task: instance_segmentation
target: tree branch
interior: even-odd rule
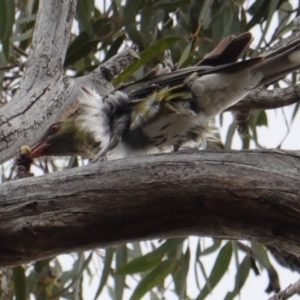
[[[284,290],[276,294],[269,298],[269,300],[284,300],[288,299],[294,295],[298,292],[300,291],[300,279],[293,284],[288,287]]]
[[[298,152],[275,151],[234,151],[225,153],[211,152],[195,152],[141,157],[105,162],[40,177],[23,179],[0,185],[0,266],[15,265],[63,253],[100,247],[136,240],[191,235],[211,236],[217,238],[240,239],[250,239],[280,248],[296,255],[300,255],[300,240],[299,199],[300,195],[299,158]]]
[[[260,88],[256,89],[247,96],[245,98],[228,109],[228,111],[250,110],[261,109],[274,109],[279,108],[293,104],[298,103],[300,98],[300,85],[290,86],[286,88],[277,88],[273,90],[266,90]]]
[[[29,141],[36,142],[44,129],[43,125],[55,121],[61,109],[65,108],[65,100],[71,91],[68,88],[70,84],[63,76],[63,65],[67,48],[76,7],[76,0],[65,1],[55,0],[42,0],[39,4],[39,9],[36,22],[32,45],[24,75],[19,88],[12,100],[1,109],[0,114],[0,142],[1,162],[15,154],[17,149],[23,144]]]
[[[0,164],[15,155],[21,145],[26,144],[31,145],[38,141],[41,136],[50,125],[62,117],[66,117],[76,109],[78,93],[81,86],[89,86],[95,88],[102,94],[106,94],[114,88],[111,82],[111,76],[115,76],[137,58],[133,49],[126,49],[103,64],[92,73],[82,77],[74,79],[64,76],[63,65],[71,31],[77,0],[64,1],[56,0],[41,0],[33,38],[32,47],[21,84],[13,99],[0,109]]]

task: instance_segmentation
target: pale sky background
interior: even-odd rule
[[[271,148],[277,147],[288,131],[286,124],[285,118],[289,121],[293,111],[294,105],[281,109],[271,110],[267,111],[269,127],[262,127],[258,128],[259,144],[264,147]],[[261,272],[260,276],[255,276],[251,269],[249,277],[246,282],[238,299],[245,300],[259,300],[267,299],[271,296],[264,292],[268,285],[268,277],[265,271]],[[227,273],[218,285],[214,289],[212,294],[205,299],[211,300],[222,300],[229,291],[233,290],[234,286],[236,270],[235,261],[232,257],[230,267]],[[86,277],[84,281],[84,299],[89,300],[94,298],[102,273],[102,265],[99,259],[95,258],[92,265],[95,275],[93,279]],[[300,126],[300,117],[298,116],[290,127],[290,132],[282,145],[282,149],[289,149],[300,150],[299,130]],[[276,269],[279,273],[281,287],[284,288],[299,279],[299,274],[280,267],[270,255],[271,260]],[[191,256],[190,272],[188,278],[188,293],[191,298],[195,298],[199,292],[196,286],[194,272],[194,251],[192,251]],[[232,117],[231,113],[224,113],[223,126],[220,131],[223,142],[227,133],[228,127],[232,122]],[[217,253],[201,258],[205,266],[207,274],[209,274],[214,264]],[[60,255],[59,258],[66,269],[71,269],[73,261],[69,255]],[[233,141],[233,149],[240,149],[241,145],[241,140],[236,132]],[[166,300],[178,299],[173,292],[169,292],[164,294]],[[189,240],[192,249],[195,249],[198,238],[190,236]],[[98,299],[103,300],[110,299],[106,289]],[[123,299],[128,300],[134,289],[126,291]],[[127,280],[126,282],[132,289],[137,284],[134,280]],[[256,37],[260,37],[260,28],[255,28],[252,32]],[[270,34],[276,27],[277,21],[275,18],[270,27]],[[208,247],[211,242],[209,238],[203,238],[202,242]],[[206,283],[199,271],[200,285],[203,287]],[[99,6],[103,5],[104,1],[109,2],[111,0],[96,0]],[[298,4],[298,0],[288,1],[296,8]],[[168,276],[167,280],[172,288],[172,280]],[[241,252],[239,259],[241,262],[244,256]],[[249,0],[247,6],[251,5],[252,0]],[[295,296],[291,299],[299,299],[299,296]],[[255,38],[254,44],[259,41]],[[256,148],[252,142],[252,148]],[[149,299],[149,296],[142,299]]]

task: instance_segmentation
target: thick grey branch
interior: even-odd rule
[[[12,101],[3,107],[0,112],[0,163],[15,155],[22,144],[27,144],[31,145],[37,141],[49,126],[60,118],[65,117],[77,109],[77,102],[78,94],[80,86],[89,86],[98,90],[101,94],[105,95],[114,88],[110,81],[112,77],[120,72],[136,59],[136,55],[132,49],[125,50],[103,64],[91,74],[80,78],[72,79],[64,75],[63,65],[68,44],[77,1],[41,0],[33,38],[32,49],[30,53],[25,72],[19,88]]]
[[[46,122],[53,122],[66,105],[70,92],[68,80],[64,80],[63,73],[63,65],[70,35],[74,15],[76,6],[76,0],[65,1],[55,0],[42,0],[39,5],[39,9],[33,39],[32,46],[23,78],[21,82],[20,87],[11,101],[0,110],[0,143],[1,161],[11,157],[23,143],[36,141],[44,129],[42,125]]]
[[[300,182],[299,169],[300,158],[297,152],[269,151],[246,151],[225,153],[209,152],[182,153],[132,158],[101,163],[35,178],[23,179],[0,185],[0,266],[15,265],[58,254],[144,239],[192,235],[211,236],[221,238],[255,240],[300,255]]]

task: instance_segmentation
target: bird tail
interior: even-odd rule
[[[271,84],[280,79],[284,77],[288,74],[300,68],[300,43],[299,38],[297,40],[284,46],[280,47],[273,51],[268,52],[260,57],[264,57],[264,62],[260,65],[253,67],[254,71],[258,71],[262,73],[263,77],[259,85],[266,85]]]
[[[127,93],[129,93],[132,99],[139,97],[145,96],[154,91],[158,86],[161,87],[171,85],[171,86],[182,83],[187,76],[198,70],[204,71],[212,67],[216,67],[220,68],[220,66],[229,65],[236,62],[247,50],[253,39],[252,34],[248,32],[236,36],[231,35],[223,39],[218,45],[193,67],[189,67],[171,72],[165,73],[167,72],[158,73],[156,69],[152,72],[151,71],[142,78],[132,83],[125,84],[117,89]],[[149,73],[155,75],[149,77]]]
[[[276,50],[270,51],[255,58],[237,62],[236,61],[248,48],[252,40],[252,35],[249,33],[245,33],[237,37],[233,36],[226,38],[219,43],[214,50],[207,55],[195,66],[177,70],[170,73],[159,75],[152,78],[142,79],[134,83],[130,83],[118,89],[124,92],[128,93],[131,99],[137,99],[142,98],[150,94],[159,88],[175,86],[182,84],[187,77],[196,72],[198,76],[207,75],[213,73],[234,72],[246,68],[263,73],[262,79],[257,86],[270,84],[282,78],[289,73],[300,68],[300,39],[297,37],[289,43],[280,47],[276,47]]]
[[[196,66],[218,66],[222,65],[236,62],[248,49],[250,45],[253,40],[252,34],[248,31],[237,36],[231,35],[223,39],[210,53],[206,54],[204,58]]]

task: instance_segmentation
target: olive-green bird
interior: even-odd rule
[[[81,155],[95,161],[106,155],[113,158],[133,155],[154,153],[160,151],[178,150],[181,146],[198,148],[201,146],[205,147],[206,141],[214,138],[215,127],[213,121],[216,116],[245,97],[256,87],[269,84],[300,68],[300,41],[295,41],[268,54],[242,61],[236,62],[249,47],[253,36],[249,33],[245,33],[236,37],[232,36],[226,38],[196,66],[177,70],[173,70],[167,66],[163,68],[157,68],[140,80],[124,85],[107,96],[103,98],[93,90],[82,88],[82,94],[79,100],[81,108],[80,113],[57,122],[50,127],[40,141],[32,149],[31,158],[48,155],[58,156],[65,155]]]

